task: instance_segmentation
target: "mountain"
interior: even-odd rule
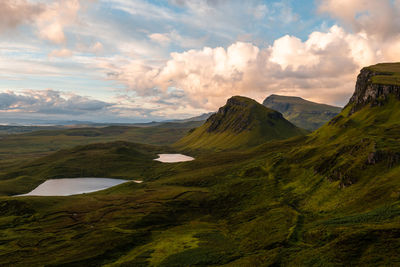
[[[176,147],[196,149],[227,149],[248,147],[258,145],[267,141],[283,139],[304,134],[303,130],[298,128],[283,118],[282,114],[278,112],[265,107],[257,102],[249,98],[239,96],[235,96],[227,100],[226,105],[220,108],[217,113],[211,115],[203,125],[193,130],[186,136],[176,143]]]
[[[325,151],[315,165],[315,169],[333,181],[339,181],[342,188],[364,180],[368,177],[375,179],[371,174],[380,176],[376,183],[383,181],[388,174],[400,163],[400,123],[400,63],[385,63],[363,68],[358,76],[355,91],[349,102],[340,114],[312,134],[313,140],[317,145],[323,144]]]
[[[354,95],[341,113],[313,133],[288,139],[271,141],[252,148],[216,152],[212,150],[191,150],[194,161],[172,164],[153,161],[158,153],[183,152],[169,147],[151,146],[120,142],[82,146],[62,150],[42,158],[16,163],[8,152],[0,172],[0,230],[0,266],[259,266],[400,266],[400,115],[400,87],[397,79],[400,75],[400,64],[380,64],[363,69],[358,77]],[[82,175],[144,180],[142,184],[126,183],[103,191],[66,197],[7,197],[13,194],[26,192],[48,177],[55,178]],[[250,99],[235,97],[206,122],[205,134],[234,133],[238,135],[256,128],[253,123],[270,114],[269,109],[261,108]]]
[[[285,118],[291,122],[299,127],[312,131],[317,129],[334,117],[339,114],[342,108],[308,101],[304,99],[299,97],[287,96],[276,95],[272,95],[263,100],[263,105],[267,107],[278,111],[282,113]]]

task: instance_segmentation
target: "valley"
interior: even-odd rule
[[[235,96],[204,122],[169,123],[152,127],[114,127],[60,130],[47,130],[8,136],[0,139],[0,265],[43,266],[395,266],[400,264],[400,119],[399,86],[395,81],[399,75],[400,63],[376,65],[363,69],[358,77],[354,94],[342,111],[313,132],[302,129],[285,119],[283,115],[248,98]],[[30,192],[47,179],[102,177],[144,182],[126,182],[98,192],[66,196],[11,196]],[[156,161],[164,154],[182,154],[184,161],[176,162]]]

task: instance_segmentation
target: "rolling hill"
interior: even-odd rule
[[[238,148],[246,148],[258,145],[268,141],[284,139],[304,134],[305,132],[284,119],[280,113],[267,108],[253,100],[249,98],[239,96],[235,96],[227,100],[226,106],[221,107],[217,113],[212,115],[203,125],[193,130],[175,144],[176,147],[190,149],[213,149],[220,150]]]
[[[276,95],[272,95],[263,100],[263,105],[267,107],[278,111],[282,113],[285,118],[297,126],[308,130],[312,131],[317,129],[341,112],[342,108],[308,101],[302,98],[298,97]]]
[[[0,136],[0,175],[10,166],[19,166],[29,160],[51,154],[61,149],[68,149],[76,146],[89,144],[122,141],[155,145],[168,145],[174,143],[186,135],[188,131],[194,127],[198,127],[204,123],[200,121],[190,121],[186,122],[165,122],[155,126],[142,127],[136,126],[118,126],[96,127],[84,127],[68,129],[47,129],[39,128],[35,131],[18,134],[9,134]]]
[[[22,189],[16,185],[9,186],[6,192],[0,192],[0,265],[33,266],[286,266],[400,266],[400,137],[400,85],[395,81],[400,74],[400,64],[379,64],[364,68],[358,77],[354,95],[341,113],[319,129],[308,135],[302,135],[284,140],[276,140],[243,149],[216,152],[212,150],[194,151],[196,160],[174,164],[162,164],[151,160],[161,147],[120,142],[85,146],[60,151],[44,158],[27,161],[22,169],[18,167],[2,176],[2,181],[20,179],[21,184],[50,174],[56,177],[66,171],[73,173],[76,169],[116,177],[132,174],[143,177],[143,184],[128,183],[95,193],[65,197],[9,197],[5,195]],[[218,132],[227,130],[240,134],[253,124],[234,115],[231,120],[224,117],[226,113],[235,115],[245,107],[254,105],[252,100],[235,98],[229,109],[221,108],[215,119],[209,122],[206,129]],[[135,160],[141,167],[128,165]],[[250,112],[252,120],[256,113]],[[24,191],[30,186],[24,184]]]

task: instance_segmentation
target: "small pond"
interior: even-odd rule
[[[195,159],[192,157],[181,154],[158,154],[159,158],[158,158],[154,160],[159,161],[165,163],[169,163],[184,162],[191,161]]]

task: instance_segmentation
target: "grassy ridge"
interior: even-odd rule
[[[380,73],[379,75],[375,75],[372,79],[372,82],[376,84],[391,85],[400,85],[400,64],[398,63],[383,63],[375,65],[374,65],[367,68],[375,72]]]

